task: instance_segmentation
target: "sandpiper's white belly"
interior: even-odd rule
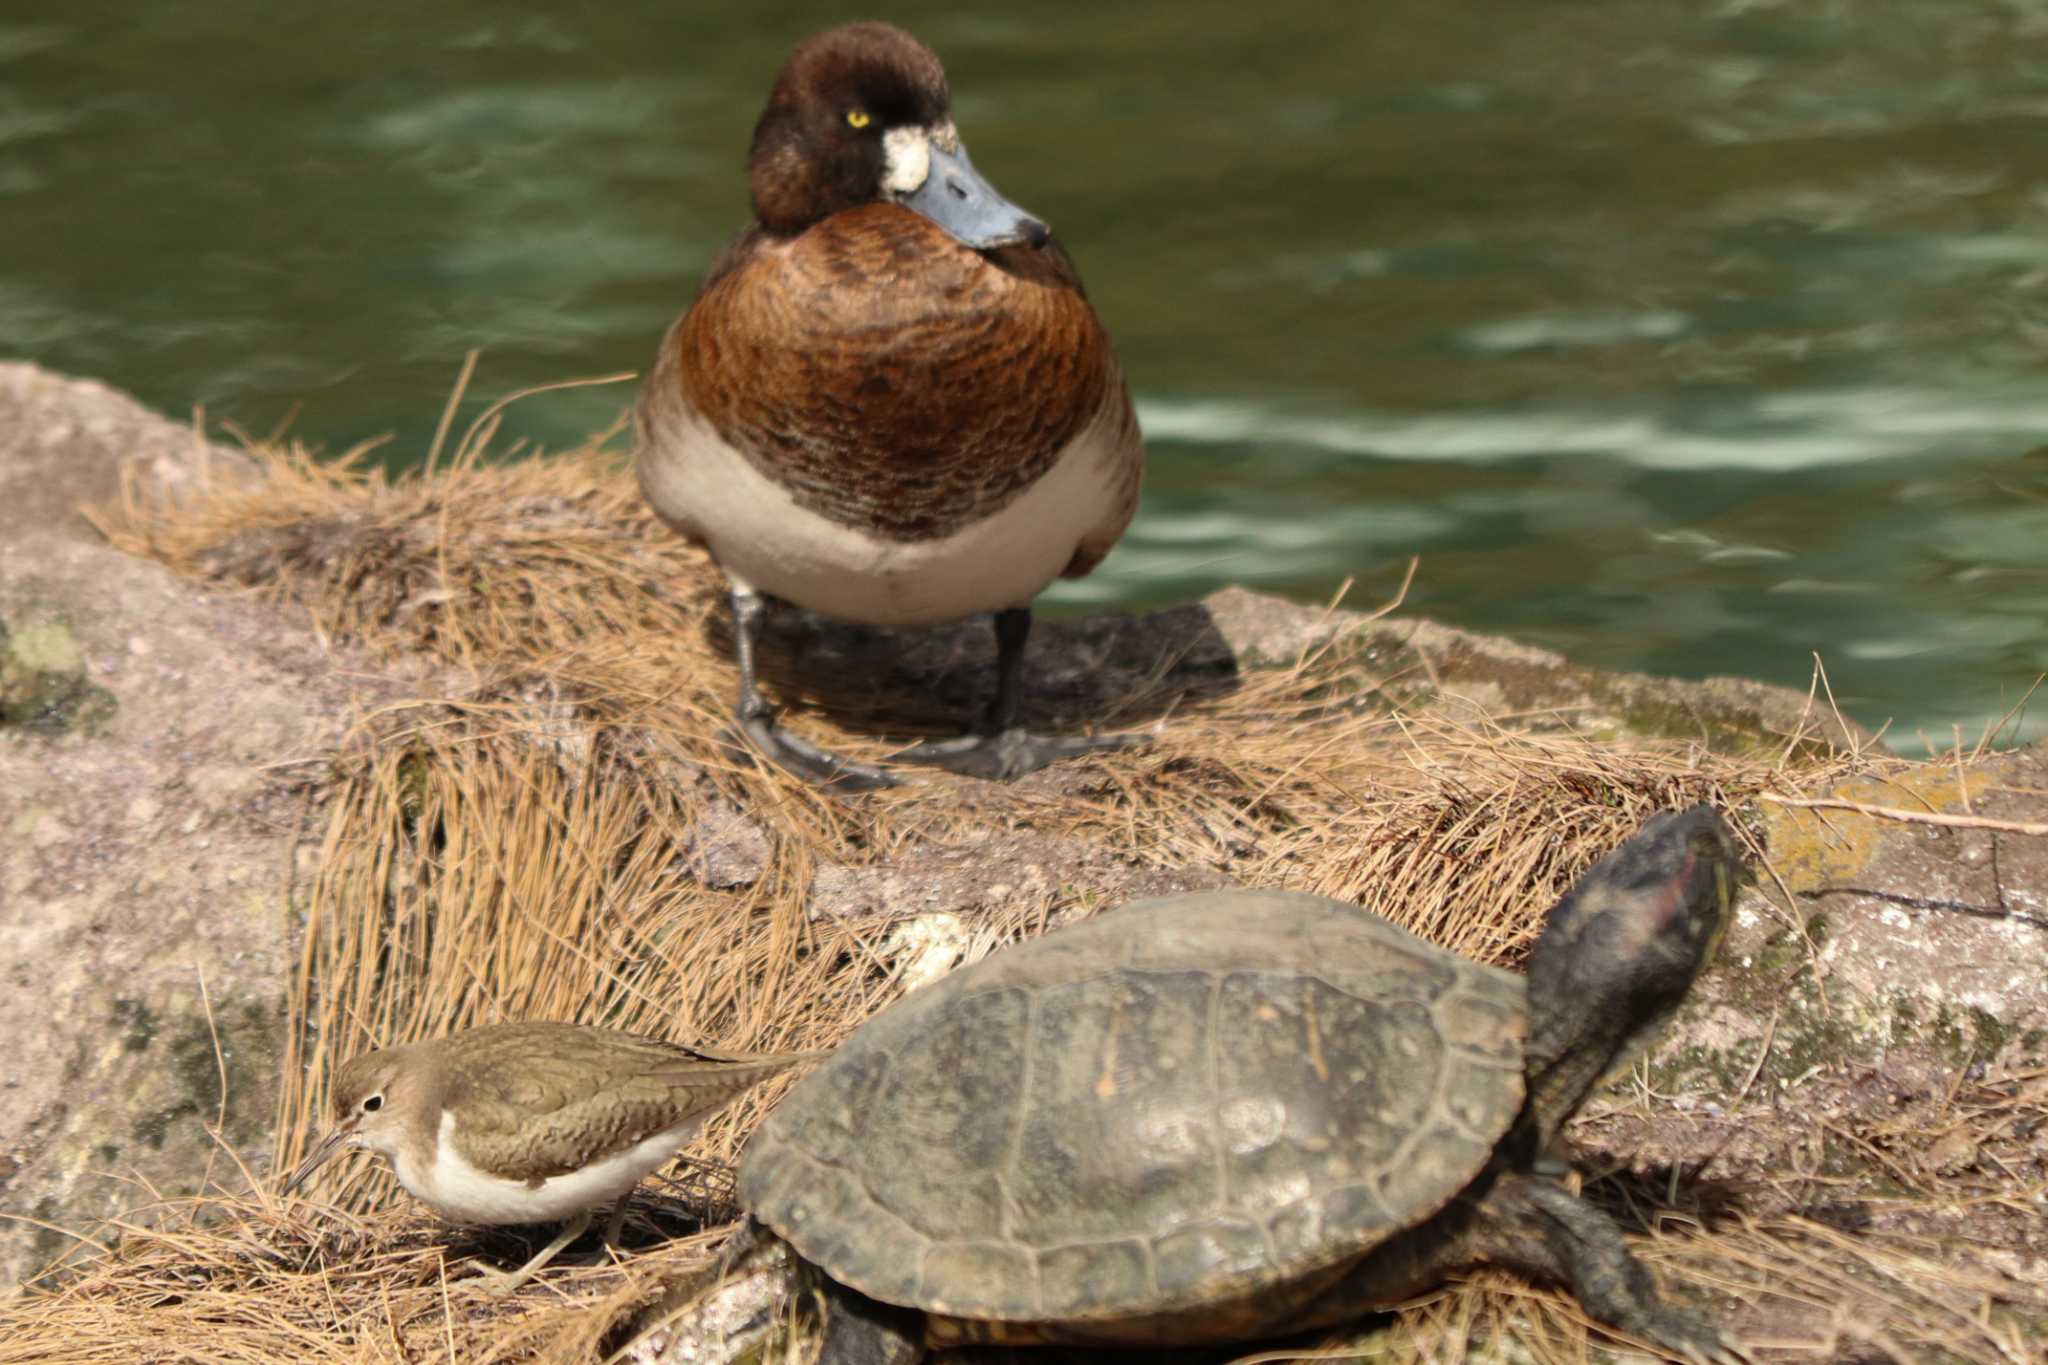
[[[828,617],[876,626],[926,626],[1028,603],[1069,564],[1082,540],[1099,527],[1122,496],[1126,474],[1118,457],[1123,424],[1117,404],[1107,402],[1097,419],[1077,434],[1042,477],[998,511],[941,539],[906,544],[827,519],[803,507],[681,403],[664,414],[661,458],[635,462],[649,503],[665,518],[705,545],[735,586],[766,593]]]
[[[443,1113],[435,1163],[424,1171],[402,1154],[394,1161],[401,1184],[452,1221],[481,1224],[512,1224],[563,1221],[616,1199],[665,1162],[693,1137],[704,1116],[650,1137],[632,1147],[569,1174],[543,1179],[537,1186],[488,1174],[463,1158],[452,1139],[456,1130],[453,1114]]]

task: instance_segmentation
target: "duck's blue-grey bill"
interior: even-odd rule
[[[921,187],[899,198],[904,205],[934,221],[963,244],[981,250],[1019,243],[1042,244],[1050,236],[1047,225],[1003,197],[972,165],[964,146],[951,153],[932,145],[928,173]]]

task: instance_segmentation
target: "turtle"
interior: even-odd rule
[[[1681,1360],[1727,1365],[1747,1357],[1708,1323],[1666,1304],[1612,1219],[1562,1184],[1558,1130],[1598,1084],[1640,1054],[1689,989],[1725,931],[1741,859],[1728,825],[1706,805],[1657,815],[1586,873],[1549,913],[1523,976],[1456,956],[1351,903],[1297,892],[1227,889],[1134,902],[991,955],[906,995],[869,1019],[786,1097],[748,1141],[735,1194],[749,1218],[733,1242],[738,1255],[779,1238],[818,1274],[826,1308],[820,1365],[910,1365],[931,1350],[970,1343],[1159,1348],[1244,1340],[1338,1324],[1410,1298],[1462,1267],[1495,1264],[1570,1288],[1593,1318]]]

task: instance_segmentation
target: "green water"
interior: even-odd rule
[[[1118,343],[1151,441],[1148,492],[1136,526],[1100,572],[1054,596],[1067,609],[1153,604],[1238,581],[1320,600],[1353,575],[1370,603],[1420,554],[1413,610],[1558,648],[1587,663],[1692,676],[1735,672],[1804,688],[1818,651],[1845,707],[1907,747],[2000,714],[2048,663],[2048,3],[1590,0],[1174,3],[897,6],[888,12],[943,53],[976,164],[1067,240]],[[794,38],[855,13],[817,4],[292,4],[0,0],[0,352],[107,379],[176,414],[196,404],[258,432],[282,420],[332,450],[391,431],[391,459],[418,458],[465,350],[485,352],[472,408],[523,385],[642,366],[719,242],[746,217],[743,148],[770,75]],[[629,399],[624,388],[543,396],[516,408],[512,428],[559,447],[608,422]]]

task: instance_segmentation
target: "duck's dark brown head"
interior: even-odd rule
[[[1044,224],[1004,198],[973,169],[951,120],[949,87],[939,57],[909,34],[888,24],[864,21],[824,31],[798,44],[778,76],[753,135],[749,177],[757,219],[771,234],[790,236],[840,211],[875,202],[897,202],[926,216],[966,245],[982,250],[1019,242],[1042,243],[1049,234]]]

